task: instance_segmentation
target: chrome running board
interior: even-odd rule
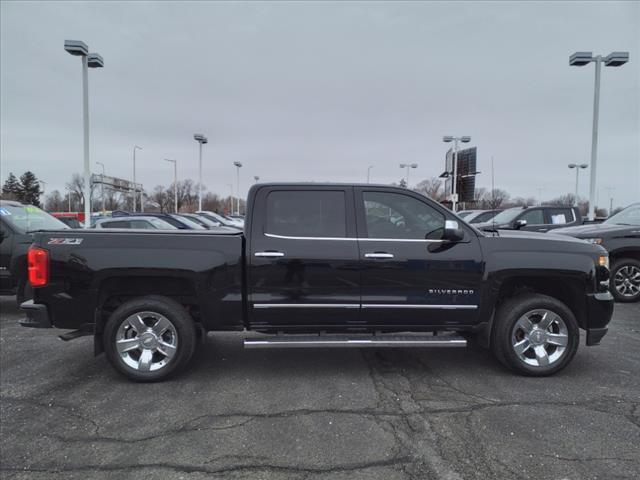
[[[382,348],[405,347],[467,347],[467,340],[461,336],[451,335],[394,335],[390,334],[378,335],[343,335],[339,334],[305,335],[291,334],[293,335],[276,335],[245,339],[243,348],[252,349],[277,348]]]

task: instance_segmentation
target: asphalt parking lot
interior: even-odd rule
[[[108,364],[105,356],[93,357],[90,336],[64,344],[55,337],[60,331],[23,329],[16,324],[20,316],[12,297],[0,297],[1,436],[1,475],[8,479],[114,478],[177,479],[221,478],[240,479],[457,479],[530,478],[543,479],[638,478],[640,474],[640,305],[617,305],[610,331],[599,347],[587,348],[582,344],[572,364],[555,377],[540,379],[518,377],[506,371],[481,349],[347,350],[243,350],[240,335],[211,335],[200,348],[189,370],[172,381],[155,384],[134,384],[119,376]]]

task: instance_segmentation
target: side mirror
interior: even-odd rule
[[[464,232],[459,226],[458,222],[453,220],[446,220],[443,234],[442,239],[448,241],[455,242],[460,241],[464,239]]]
[[[516,220],[514,224],[514,228],[518,230],[519,229],[527,225],[527,220],[522,220],[522,219],[520,220]]]

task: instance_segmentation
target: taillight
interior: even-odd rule
[[[31,286],[36,287],[42,287],[47,285],[49,281],[49,254],[47,250],[36,247],[30,247],[28,251],[28,275]]]

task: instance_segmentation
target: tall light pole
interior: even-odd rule
[[[406,168],[406,187],[408,190],[409,186],[409,176],[410,168],[414,169],[418,167],[418,163],[406,164],[403,163],[399,164],[400,169],[401,168]]]
[[[135,145],[134,144],[133,151],[133,182],[134,186],[133,187],[133,212],[136,212],[137,196],[136,172],[136,150],[142,150],[142,147]]]
[[[462,136],[458,137],[450,136],[443,136],[443,140],[445,143],[454,142],[453,174],[452,199],[452,211],[455,212],[457,211],[458,196],[457,191],[457,163],[459,147],[459,142],[466,143],[470,142],[471,138],[470,136]]]
[[[242,167],[242,163],[238,161],[236,161],[233,163],[235,167],[236,165],[237,173],[237,191],[236,189],[237,197],[237,209],[236,214],[239,215],[240,213],[240,168]]]
[[[575,169],[576,171],[575,195],[574,200],[574,206],[578,206],[578,202],[579,180],[579,173],[580,169],[584,169],[588,168],[588,164],[578,164],[570,163],[572,164],[568,164],[568,168],[571,169]]]
[[[102,213],[104,214],[106,210],[105,206],[104,185],[105,167],[104,163],[100,162],[95,162],[96,164],[101,166],[102,168],[101,181],[101,188],[102,208]]]
[[[233,213],[233,185],[232,183],[228,183],[227,186],[229,186],[230,190],[229,205],[229,213]]]
[[[166,161],[174,164],[174,213],[178,213],[178,192],[177,177],[177,160],[173,159],[163,159]]]
[[[599,112],[600,80],[601,76],[601,67],[602,63],[609,67],[618,67],[625,64],[629,61],[629,52],[613,52],[606,56],[599,55],[593,56],[591,52],[576,52],[570,56],[569,63],[570,66],[584,66],[592,62],[595,63],[595,76],[592,133],[591,162],[588,217],[591,222],[595,219],[596,173],[598,134]]]
[[[370,182],[370,175],[371,169],[374,167],[372,166],[368,166],[367,171],[367,184],[371,183]]]
[[[65,188],[68,192],[67,197],[68,195],[68,212],[71,212],[71,190],[69,187],[65,186]]]
[[[84,42],[75,40],[65,40],[64,47],[67,52],[72,55],[81,57],[82,63],[83,105],[83,122],[84,166],[83,170],[84,184],[83,192],[85,197],[84,208],[85,217],[84,228],[90,228],[91,203],[90,192],[91,194],[90,175],[89,142],[89,118],[88,95],[88,68],[100,68],[104,66],[103,58],[98,54],[94,53],[89,53],[89,48]]]
[[[207,137],[201,134],[194,134],[194,138],[199,144],[199,168],[198,191],[198,211],[202,211],[202,145],[208,143]]]
[[[260,178],[259,176],[254,176],[254,180],[256,184],[259,182]]]

